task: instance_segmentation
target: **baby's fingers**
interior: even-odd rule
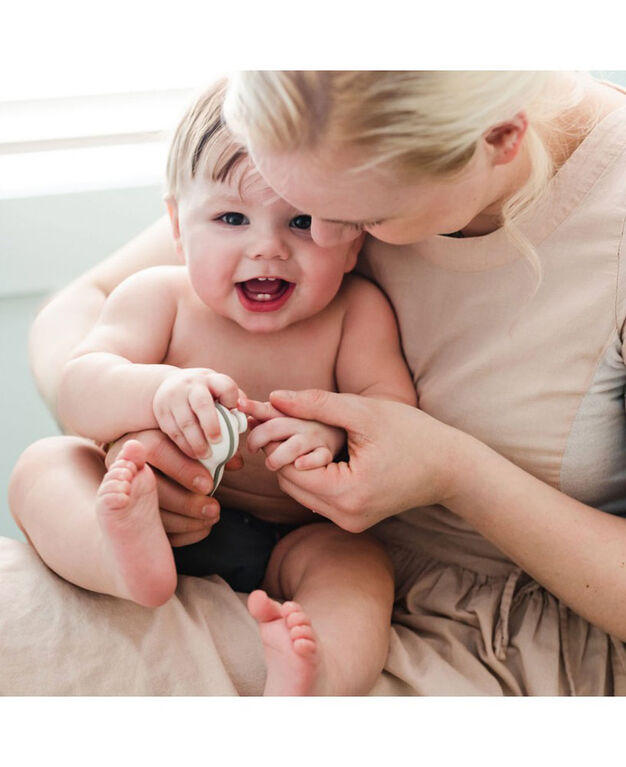
[[[295,462],[297,458],[309,453],[315,447],[307,441],[304,435],[297,434],[288,439],[277,447],[266,459],[265,464],[268,469],[272,471],[276,471],[286,466]]]
[[[240,396],[237,406],[240,411],[260,422],[264,422],[273,418],[281,417],[284,415],[268,402],[262,402],[250,399],[244,396]]]
[[[240,390],[236,383],[227,375],[216,373],[208,375],[208,388],[214,399],[218,399],[226,408],[231,409],[237,407],[240,394]]]
[[[194,459],[197,457],[193,449],[185,437],[182,431],[178,425],[171,411],[160,414],[157,420],[160,429],[177,445],[180,450],[188,456]]]
[[[189,405],[196,417],[200,428],[205,438],[205,444],[204,453],[199,457],[205,457],[207,446],[206,444],[212,440],[219,440],[221,435],[220,424],[213,399],[207,387],[201,384],[196,384],[191,389],[188,397]]]
[[[294,462],[294,467],[299,470],[309,470],[324,467],[333,461],[333,457],[331,451],[326,447],[319,447],[310,452],[297,458]]]
[[[293,436],[297,431],[298,422],[292,419],[282,417],[269,420],[257,426],[250,431],[247,440],[248,448],[252,453],[264,448],[269,442],[279,442]]]
[[[189,446],[190,451],[188,455],[193,458],[201,458],[206,456],[208,451],[208,443],[193,411],[189,404],[185,403],[172,408],[172,416],[176,424],[177,430]]]

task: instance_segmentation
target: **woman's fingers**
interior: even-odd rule
[[[177,547],[190,545],[206,538],[210,531],[211,530],[205,530],[201,532],[176,534],[168,534],[168,538],[172,547]]]
[[[219,503],[213,498],[189,492],[166,477],[157,474],[157,488],[160,507],[162,511],[166,532],[186,532],[201,529],[202,525],[214,523],[219,519],[220,510]]]
[[[308,420],[316,420],[326,424],[340,427],[350,432],[359,432],[362,428],[368,412],[367,408],[363,406],[363,398],[357,395],[336,393],[315,389],[298,391],[275,391],[270,394],[271,404],[285,415]],[[372,399],[365,401],[371,403]]]

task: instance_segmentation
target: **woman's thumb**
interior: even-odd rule
[[[286,415],[307,420],[314,420],[331,425],[345,428],[349,430],[355,430],[355,419],[359,399],[356,395],[335,393],[317,389],[298,391],[277,390],[270,394],[270,401],[272,405]]]

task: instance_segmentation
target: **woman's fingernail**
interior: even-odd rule
[[[202,507],[201,512],[205,517],[210,518],[215,518],[218,514],[218,510],[215,505],[206,505]]]
[[[202,476],[198,476],[194,478],[192,483],[193,487],[203,494],[207,494],[212,488],[212,484],[211,480]]]

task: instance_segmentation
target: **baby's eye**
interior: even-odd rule
[[[290,227],[301,230],[309,230],[311,226],[311,216],[303,214],[294,217],[290,222]]]
[[[228,212],[219,216],[218,220],[223,222],[231,226],[240,226],[245,224],[249,224],[249,221],[245,215],[237,212]]]

